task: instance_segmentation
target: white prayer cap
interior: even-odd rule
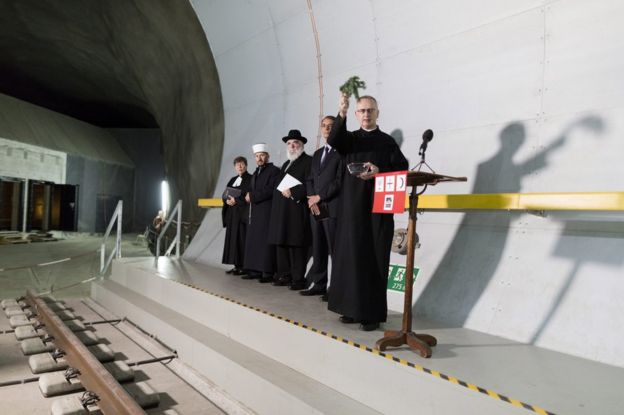
[[[261,152],[269,153],[268,152],[268,145],[264,143],[259,143],[254,145],[253,144],[252,149],[254,154]]]

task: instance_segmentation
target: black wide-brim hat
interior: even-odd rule
[[[288,140],[294,139],[298,140],[305,144],[306,142],[307,144],[307,138],[306,138],[302,136],[300,131],[295,129],[289,131],[288,135],[282,138],[282,140],[285,144]]]

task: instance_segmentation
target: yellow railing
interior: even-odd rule
[[[424,195],[419,197],[419,208],[426,209],[457,210],[470,210],[474,209],[489,210],[557,210],[598,211],[624,211],[624,192],[578,192],[576,193],[511,193],[489,194]],[[220,207],[224,204],[221,199],[198,199],[198,206],[204,208]],[[408,200],[406,200],[406,208],[408,205]]]

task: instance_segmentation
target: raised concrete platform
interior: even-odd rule
[[[438,337],[438,344],[431,359],[422,359],[407,349],[392,349],[382,354],[371,348],[382,335],[382,331],[363,333],[354,326],[343,326],[317,297],[303,297],[289,290],[225,275],[222,270],[192,263],[161,258],[156,268],[153,258],[115,260],[111,279],[92,284],[92,297],[120,317],[127,317],[179,352],[179,357],[257,413],[324,413],[347,414],[420,412],[424,414],[543,413],[578,414],[619,414],[621,381],[624,370],[464,329],[445,327],[429,322],[415,320],[414,331],[425,331]],[[400,315],[391,315],[384,328],[397,329],[400,325]]]

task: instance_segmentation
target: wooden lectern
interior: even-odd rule
[[[409,171],[407,177],[407,185],[412,187],[410,195],[407,248],[406,269],[406,280],[404,300],[404,311],[401,331],[388,330],[384,332],[384,337],[376,342],[376,348],[382,351],[389,347],[397,347],[406,344],[414,351],[419,353],[422,357],[429,358],[432,353],[431,347],[437,345],[437,339],[431,335],[425,334],[417,334],[412,331],[412,295],[415,242],[418,200],[420,194],[424,193],[428,185],[434,185],[441,182],[463,181],[467,181],[467,177],[455,177],[426,172],[416,171]],[[418,186],[425,186],[420,192],[416,191]]]

